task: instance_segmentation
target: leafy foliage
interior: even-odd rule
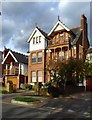
[[[28,84],[23,84],[23,89],[26,89],[31,90],[32,89],[32,85]]]
[[[1,90],[0,93],[4,94],[8,94],[9,92],[6,90]]]

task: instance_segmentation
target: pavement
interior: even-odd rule
[[[86,92],[74,94],[67,96],[63,97],[63,96],[58,97],[60,98],[38,97],[38,98],[42,100],[43,98],[43,102],[40,104],[35,105],[37,106],[25,105],[13,104],[11,103],[11,99],[15,98],[17,96],[23,95],[24,91],[22,91],[20,92],[6,95],[2,95],[2,117],[5,118],[37,118],[44,119],[48,118],[53,119],[70,118],[78,119],[79,118],[92,119],[91,109],[92,99],[92,92]],[[34,97],[36,96],[31,96]]]

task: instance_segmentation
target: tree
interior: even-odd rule
[[[89,61],[86,61],[84,64],[84,76],[92,76],[92,63],[89,63]]]
[[[67,72],[66,76],[67,82],[69,82],[74,85],[75,84],[76,85],[79,81],[79,79],[83,79],[84,73],[84,62],[80,59],[70,58],[67,62]]]

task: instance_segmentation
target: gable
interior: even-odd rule
[[[70,29],[66,26],[59,20],[58,21],[55,25],[51,30],[48,35],[49,36],[55,31],[64,30],[65,28],[66,31],[70,31]]]
[[[54,31],[58,31],[66,28],[64,28],[64,27],[59,24],[58,24],[54,30]]]
[[[2,64],[4,64],[6,60],[9,61],[9,62],[13,60],[16,62],[18,62],[14,55],[13,55],[11,51],[9,51],[3,61]],[[10,58],[10,56],[11,56],[11,57]],[[8,59],[9,59],[10,60],[8,60]]]
[[[30,36],[27,42],[29,42],[34,38],[32,37],[40,36],[44,37],[44,36],[37,27],[36,27]]]

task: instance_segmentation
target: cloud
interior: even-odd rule
[[[8,2],[2,3],[2,37],[3,45],[10,46],[10,48],[18,50],[20,49],[23,53],[24,52],[28,51],[28,43],[26,42],[29,36],[32,32],[35,27],[35,23],[37,23],[39,27],[40,27],[45,31],[48,33],[56,22],[58,17],[57,16],[59,15],[62,22],[66,24],[69,28],[74,27],[80,25],[80,20],[82,12],[83,13],[85,13],[88,18],[88,20],[90,16],[88,12],[89,12],[89,3],[79,2],[81,3],[70,2],[67,0],[66,0],[62,2]]]

